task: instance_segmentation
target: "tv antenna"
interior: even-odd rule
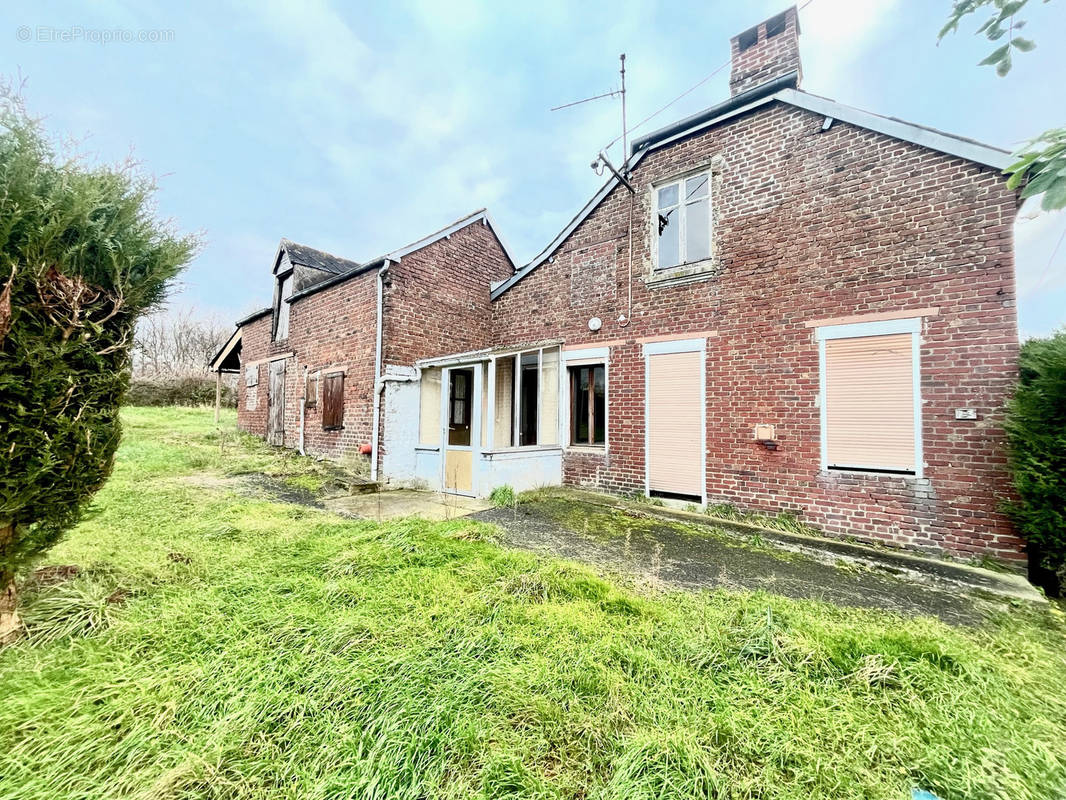
[[[615,168],[608,159],[605,150],[601,150],[596,160],[592,162],[591,167],[598,175],[602,175],[605,167],[611,171],[630,191],[634,191],[627,178],[628,172],[628,147],[626,121],[625,54],[620,54],[620,71],[621,85],[619,90],[613,90],[590,97],[551,108],[550,111],[556,111],[604,98],[620,96],[621,100],[622,142],[622,150],[623,158],[621,171]]]

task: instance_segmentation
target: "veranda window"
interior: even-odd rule
[[[501,449],[511,447],[551,446],[559,444],[559,349],[545,348],[497,358],[495,362],[495,398],[493,414],[494,448]]]

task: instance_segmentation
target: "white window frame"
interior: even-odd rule
[[[921,317],[873,322],[823,326],[816,328],[819,356],[819,371],[820,391],[819,395],[820,421],[821,470],[839,473],[851,472],[893,475],[900,477],[922,479],[924,474],[922,439],[922,415],[920,351]],[[832,339],[862,338],[894,334],[910,334],[912,347],[912,389],[914,408],[914,445],[915,461],[913,474],[871,466],[858,466],[845,470],[829,466],[828,451],[827,393],[825,342]]]
[[[485,452],[496,452],[550,450],[563,448],[566,440],[562,438],[564,410],[561,406],[557,413],[559,426],[556,444],[543,444],[545,425],[541,411],[543,396],[545,389],[543,375],[543,356],[545,351],[555,350],[559,351],[557,366],[560,402],[562,398],[561,388],[563,384],[562,376],[565,370],[565,362],[566,354],[559,345],[497,353],[486,359],[489,366],[487,377],[489,384],[486,389],[492,424],[488,430],[488,443]],[[495,439],[496,365],[499,359],[514,359],[514,372],[511,379],[511,389],[514,402],[514,411],[510,421],[512,444],[505,447],[499,446]],[[538,392],[536,404],[537,422],[537,443],[532,445],[519,445],[520,437],[522,373],[521,362],[522,356],[528,356],[537,355],[537,368]]]
[[[714,253],[713,198],[713,179],[712,170],[705,169],[675,178],[652,186],[652,229],[654,261],[654,271],[660,271],[676,269],[704,262],[712,258]],[[692,202],[699,202],[706,199],[709,252],[707,256],[691,262],[687,256],[687,223],[688,217],[687,206],[692,204],[685,201],[684,187],[687,180],[705,175],[707,179],[707,197]],[[659,200],[659,191],[672,186],[678,186],[678,202],[676,206],[678,211],[679,263],[665,266],[660,264],[659,253],[660,235],[658,225],[658,218],[660,213]]]
[[[559,441],[568,448],[605,453],[609,450],[610,436],[610,388],[609,347],[574,350],[562,350],[560,362],[560,434]],[[603,444],[574,443],[571,439],[571,431],[570,406],[571,402],[569,372],[570,366],[600,366],[604,367],[604,395],[605,407],[604,424],[605,436]]]

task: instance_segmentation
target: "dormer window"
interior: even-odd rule
[[[657,232],[656,269],[666,269],[705,260],[711,256],[711,235],[710,172],[705,172],[656,187],[656,216],[655,223]]]
[[[274,337],[275,341],[283,340],[288,337],[289,327],[290,303],[286,302],[293,292],[293,271],[278,277],[275,307],[275,332]]]

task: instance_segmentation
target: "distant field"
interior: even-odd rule
[[[468,521],[369,523],[248,493],[234,473],[264,473],[311,493],[327,478],[314,463],[235,434],[232,410],[216,429],[211,409],[130,408],[116,471],[86,518],[46,560],[79,569],[43,571],[24,590],[30,638],[0,654],[0,798],[63,798],[649,798],[906,798],[912,787],[928,788],[946,800],[1058,798],[1066,797],[1066,629],[1059,616],[1021,611],[980,629],[953,629],[939,623],[756,594],[652,594],[614,583],[578,565],[500,549],[492,527]]]

